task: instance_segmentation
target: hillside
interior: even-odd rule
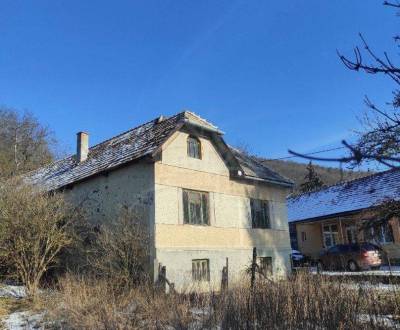
[[[271,160],[261,159],[261,162],[265,163],[268,167],[295,182],[295,191],[299,191],[298,190],[299,185],[304,182],[304,178],[307,172],[306,171],[307,164],[299,163],[291,161],[277,160]],[[331,185],[341,181],[341,173],[340,169],[336,168],[319,166],[320,165],[314,165],[316,171],[326,186],[327,185]],[[372,174],[372,172],[353,171],[347,170],[343,170],[343,180],[346,181]]]

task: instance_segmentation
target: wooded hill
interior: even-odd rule
[[[277,160],[273,160],[261,159],[259,160],[273,170],[295,182],[295,192],[298,192],[299,186],[305,181],[305,177],[307,173],[306,169],[307,165],[306,163],[299,163],[291,161]],[[341,181],[346,181],[362,177],[368,175],[372,174],[374,172],[362,171],[357,171],[343,170],[343,176],[341,173],[340,169],[331,167],[326,167],[313,164],[316,172],[320,177],[324,184],[325,185],[331,185],[337,183]]]

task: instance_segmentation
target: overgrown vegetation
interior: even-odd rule
[[[0,260],[6,276],[21,281],[25,284],[30,295],[34,295],[38,289],[41,279],[46,272],[57,264],[60,252],[72,243],[71,226],[73,222],[73,210],[60,194],[45,194],[28,185],[23,184],[17,180],[11,180],[0,183]]]
[[[149,280],[149,270],[147,266],[149,263],[149,233],[147,224],[142,221],[141,217],[126,207],[123,207],[114,221],[110,223],[103,224],[94,232],[92,241],[90,244],[90,252],[88,258],[89,262],[87,272],[91,276],[111,281],[119,287],[123,288],[135,286],[145,283]]]
[[[383,315],[399,315],[400,295],[397,291],[388,290],[383,293],[371,287],[358,287],[351,283],[339,282],[331,282],[321,277],[302,274],[287,280],[274,282],[258,282],[254,290],[249,289],[247,277],[240,286],[231,287],[228,291],[220,293],[213,292],[201,294],[188,291],[182,294],[163,294],[150,287],[144,287],[122,291],[110,281],[93,281],[89,278],[85,278],[69,275],[61,280],[58,292],[47,305],[51,306],[50,319],[62,320],[60,326],[65,329],[208,329],[219,327],[223,329],[387,329],[393,326]]]

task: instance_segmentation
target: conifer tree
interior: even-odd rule
[[[323,186],[324,184],[320,177],[319,176],[316,172],[314,167],[311,161],[310,161],[307,167],[307,173],[305,177],[305,181],[300,185],[300,189],[301,193],[310,192],[315,190]]]

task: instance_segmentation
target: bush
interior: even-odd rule
[[[6,270],[6,275],[20,281],[26,285],[28,294],[32,295],[36,293],[43,275],[51,268],[57,265],[61,251],[72,243],[72,235],[71,231],[73,210],[60,194],[49,194],[43,193],[30,186],[17,181],[0,182],[0,258],[2,265]]]
[[[141,217],[124,207],[114,221],[110,223],[101,225],[97,230],[91,245],[92,250],[89,258],[90,276],[99,277],[110,280],[121,288],[140,285],[149,280],[149,267],[150,263],[149,248],[150,244],[149,239],[149,231],[147,225],[143,222]]]

